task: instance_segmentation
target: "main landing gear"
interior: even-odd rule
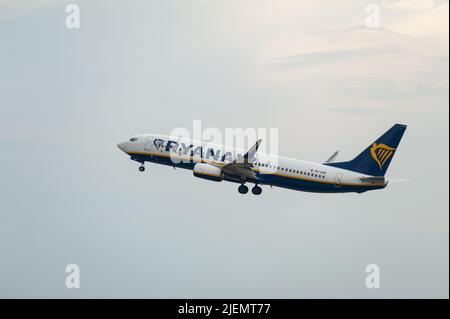
[[[242,184],[241,184],[238,189],[238,192],[241,194],[247,194],[249,189],[246,185]],[[255,195],[260,195],[262,192],[262,188],[260,186],[256,185],[252,188],[252,193]]]
[[[248,192],[248,187],[245,185],[243,184],[239,186],[238,191],[241,194],[247,194]]]
[[[256,185],[252,188],[252,193],[255,195],[260,195],[262,192],[262,188],[260,186]]]

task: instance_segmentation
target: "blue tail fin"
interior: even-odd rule
[[[360,154],[352,160],[347,162],[331,163],[325,165],[327,165],[341,168],[373,176],[384,176],[394,155],[407,126],[400,124],[396,124]]]

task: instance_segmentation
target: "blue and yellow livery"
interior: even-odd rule
[[[186,139],[186,140],[163,135],[153,134],[138,135],[118,144],[118,147],[135,161],[142,163],[138,170],[145,171],[144,162],[149,162],[192,170],[195,177],[217,182],[228,181],[240,184],[238,191],[242,194],[248,193],[247,183],[253,184],[252,193],[258,195],[262,193],[261,185],[267,185],[309,192],[326,193],[339,193],[352,192],[361,193],[372,190],[382,189],[388,186],[384,176],[397,150],[398,146],[407,126],[400,124],[396,124],[351,161],[333,163],[336,153],[325,163],[315,163],[259,152],[260,139],[248,151]]]

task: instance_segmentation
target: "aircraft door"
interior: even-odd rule
[[[340,188],[342,186],[343,178],[343,174],[339,173],[336,176],[335,182],[335,186],[336,188]]]
[[[152,137],[148,137],[145,143],[144,150],[149,151],[151,151],[152,139]]]

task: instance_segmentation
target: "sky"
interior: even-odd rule
[[[429,0],[372,1],[366,0],[313,1],[291,0],[163,0],[156,1],[83,0],[0,0],[0,219],[0,298],[449,298],[449,160],[449,29],[449,1]],[[390,183],[386,189],[362,194],[315,194],[265,187],[262,196],[241,196],[233,183],[213,183],[193,177],[190,171],[148,164],[145,173],[138,172],[137,165],[116,147],[117,143],[135,134],[150,133],[168,134],[177,127],[192,128],[194,120],[200,120],[204,128],[278,128],[278,147],[280,155],[320,162],[339,149],[339,160],[350,160],[396,122],[409,125],[386,177],[404,183]],[[80,7],[80,29],[67,29],[65,7],[72,2]],[[67,264],[77,264],[80,269],[80,289],[68,289],[65,284]],[[368,289],[365,283],[369,263],[380,267],[380,289]],[[379,28],[367,27],[368,5],[379,9]]]

